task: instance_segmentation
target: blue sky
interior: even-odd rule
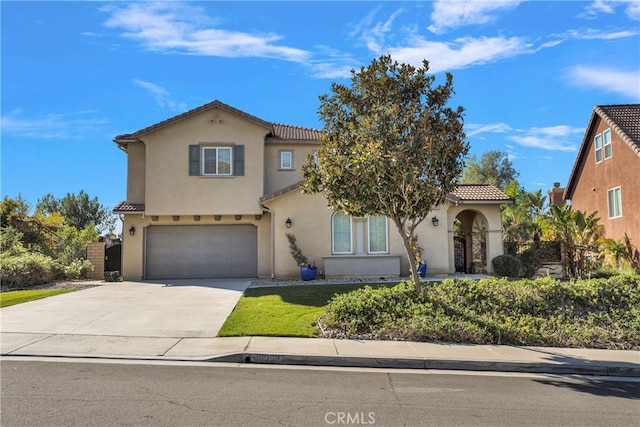
[[[473,155],[494,149],[508,153],[526,190],[549,189],[556,180],[565,185],[594,105],[640,102],[640,1],[495,1],[398,2],[55,2],[5,1],[1,3],[2,60],[1,91],[2,124],[1,193],[14,198],[20,192],[32,205],[47,192],[59,197],[83,189],[109,208],[126,197],[126,156],[112,141],[115,135],[132,132],[216,99],[268,121],[321,129],[317,116],[318,96],[329,92],[331,81],[349,84],[350,69],[366,65],[382,54],[391,54],[396,61],[420,65],[425,58],[440,83],[445,71],[453,74],[456,94],[451,103],[465,107],[465,128]]]

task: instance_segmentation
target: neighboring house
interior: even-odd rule
[[[128,156],[127,199],[113,209],[123,220],[122,276],[130,280],[175,278],[224,277],[299,277],[299,269],[290,255],[286,233],[293,233],[302,251],[328,277],[351,276],[387,277],[408,276],[409,266],[401,240],[393,224],[384,217],[353,218],[331,211],[322,195],[303,194],[300,190],[302,164],[320,148],[318,140],[322,131],[268,122],[216,101],[205,105],[133,133],[118,136],[113,140]],[[423,257],[428,264],[429,274],[483,269],[485,265],[491,271],[491,259],[503,253],[500,205],[511,201],[502,191],[490,185],[462,185],[418,227],[419,243],[425,250]],[[462,236],[454,237],[454,229],[461,230]]]
[[[640,247],[640,104],[629,104],[625,105],[609,105],[595,106],[589,122],[564,194],[565,200],[571,200],[572,208],[589,213],[597,211],[606,237],[618,240],[623,238],[626,232],[634,246]]]

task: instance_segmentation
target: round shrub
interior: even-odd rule
[[[27,288],[50,282],[53,278],[52,268],[54,263],[53,259],[45,255],[38,253],[26,253],[21,255],[15,256],[4,254],[0,257],[0,280],[2,287],[9,288]]]
[[[494,269],[494,273],[499,276],[508,277],[519,277],[522,269],[522,265],[521,261],[517,258],[511,255],[501,255],[493,258],[492,263]]]

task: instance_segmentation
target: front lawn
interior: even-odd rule
[[[8,291],[0,293],[0,307],[4,307],[39,299],[75,291],[75,289],[58,289],[56,290],[28,290]]]
[[[236,336],[278,336],[301,337],[315,337],[319,334],[315,326],[318,317],[324,313],[328,302],[335,294],[342,294],[364,286],[364,284],[334,284],[330,285],[312,285],[253,288],[247,289],[217,335],[221,337]],[[384,283],[379,286],[392,286],[398,283]]]

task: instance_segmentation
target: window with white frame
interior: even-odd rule
[[[609,218],[614,218],[621,217],[622,215],[621,189],[622,187],[617,187],[607,191],[608,199],[608,214]]]
[[[597,136],[596,134],[594,141],[595,155],[595,159],[596,163],[602,162],[603,158],[602,140],[602,136],[603,135],[599,134]]]
[[[387,219],[383,216],[372,216],[368,217],[369,253],[385,253],[388,251],[387,240]]]
[[[611,157],[612,156],[611,137],[611,131],[612,130],[608,129],[603,132],[603,140],[604,158],[605,160]]]
[[[285,151],[283,150],[278,153],[280,154],[279,167],[281,169],[293,169],[293,152],[291,151]]]
[[[214,175],[223,176],[232,175],[232,149],[229,147],[203,147],[202,152],[202,167],[203,175]]]
[[[365,218],[353,218],[343,213],[339,212],[333,215],[332,220],[332,254],[354,254],[363,254],[367,253],[374,254],[388,253],[388,241],[387,218],[383,216],[372,216]],[[365,238],[368,243],[368,249],[366,249],[365,242]],[[354,231],[353,226],[354,222],[357,226]]]
[[[595,160],[597,164],[598,163],[611,157],[612,157],[611,132],[609,128],[600,134],[596,135],[594,139]]]
[[[337,254],[346,254],[352,252],[352,232],[351,217],[341,212],[336,212],[332,218],[332,253]]]

